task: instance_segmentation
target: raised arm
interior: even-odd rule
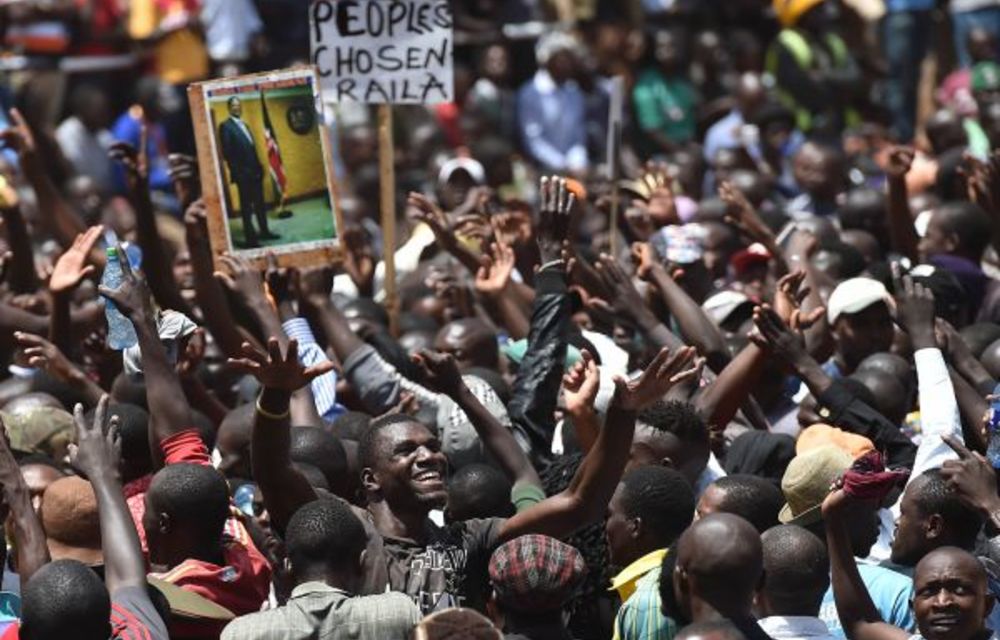
[[[247,260],[227,253],[220,258],[227,271],[216,271],[215,276],[232,294],[236,296],[249,313],[261,335],[264,339],[275,338],[284,346],[287,342],[287,338],[282,328],[279,314],[268,298],[264,285],[263,274],[252,266]]]
[[[243,345],[244,357],[229,360],[230,367],[257,378],[263,387],[257,401],[251,440],[251,467],[254,478],[261,490],[266,508],[277,531],[282,532],[296,509],[317,498],[315,491],[302,474],[292,467],[290,456],[291,439],[289,406],[292,394],[315,378],[332,369],[330,362],[307,368],[299,362],[297,341],[290,340],[284,355],[276,337],[268,340],[267,354],[247,343]]]
[[[16,551],[17,568],[22,587],[27,583],[35,572],[50,561],[49,553],[46,542],[46,536],[31,502],[30,492],[24,480],[19,467],[10,449],[6,428],[0,417],[0,489],[3,493],[4,501],[10,508],[10,521],[12,525]]]
[[[850,499],[841,488],[828,495],[822,506],[822,513],[825,524],[827,544],[831,563],[831,581],[838,614],[846,636],[852,640],[905,640],[910,637],[909,633],[884,622],[875,606],[858,570],[853,554],[848,525],[850,519],[864,516],[871,517],[870,511],[876,508],[875,504],[869,505]]]
[[[187,245],[189,250],[194,280],[196,301],[201,311],[203,322],[225,355],[232,357],[240,355],[243,338],[240,334],[236,320],[227,302],[224,288],[214,276],[215,272],[209,238],[204,200],[198,199],[187,208],[184,219]]]
[[[146,140],[148,131],[143,123],[140,132],[140,151],[126,142],[119,141],[112,145],[109,154],[112,159],[122,164],[125,173],[128,197],[136,212],[136,229],[139,243],[143,253],[143,268],[152,294],[161,307],[192,315],[189,305],[182,297],[174,276],[173,266],[165,250],[165,244],[159,233],[156,223],[155,214],[150,195],[148,161]]]
[[[484,254],[481,258],[481,265],[475,276],[474,284],[475,290],[484,306],[497,322],[506,329],[509,335],[515,339],[526,338],[530,331],[530,321],[511,286],[511,276],[515,263],[515,255],[512,248],[499,242],[491,244],[490,254]]]
[[[435,204],[423,194],[416,192],[411,192],[408,197],[408,205],[416,210],[418,220],[428,225],[433,232],[440,248],[453,256],[472,273],[476,273],[479,267],[478,258],[467,248],[459,242],[447,215]]]
[[[137,334],[148,405],[151,418],[150,439],[151,453],[156,466],[162,465],[163,457],[161,441],[193,427],[192,414],[178,377],[159,338],[155,315],[151,305],[150,294],[145,282],[133,272],[127,260],[120,260],[123,273],[122,283],[116,290],[101,286],[99,290],[102,295],[111,300],[132,323]],[[119,246],[119,255],[125,256],[124,250]]]
[[[890,237],[894,250],[912,260],[917,260],[919,239],[917,235],[909,205],[906,181],[906,176],[912,165],[915,155],[914,148],[897,146],[890,151],[886,170],[888,194],[887,202]]]
[[[662,349],[638,379],[627,381],[619,376],[615,378],[616,391],[608,411],[606,423],[593,447],[583,461],[569,485],[564,491],[520,512],[505,522],[500,533],[500,539],[505,540],[528,533],[539,533],[561,538],[599,519],[603,514],[625,467],[631,446],[637,412],[663,397],[672,386],[697,373],[700,369],[700,363],[692,363],[695,355],[694,348],[686,347],[672,354],[666,349]]]
[[[72,387],[86,398],[88,406],[95,406],[104,394],[100,386],[91,379],[55,345],[42,337],[34,334],[22,332],[16,332],[14,336],[17,343],[23,350],[28,366],[43,370],[55,379],[60,381]]]
[[[137,532],[123,494],[118,470],[121,452],[121,440],[116,416],[108,417],[109,396],[103,395],[97,405],[92,424],[87,423],[82,405],[77,404],[74,411],[77,437],[77,444],[70,444],[70,460],[72,465],[82,471],[92,484],[97,501],[104,558],[105,582],[110,593],[124,587],[146,587],[146,567]]]
[[[11,256],[7,276],[11,290],[17,293],[31,293],[38,289],[39,282],[34,260],[33,247],[27,225],[16,199],[16,193],[13,194],[13,202],[9,202],[10,197],[4,192],[13,191],[9,185],[5,184],[0,187],[0,217],[3,221],[6,232],[7,242]]]
[[[434,391],[448,396],[465,412],[487,450],[514,485],[530,485],[541,487],[541,481],[535,469],[518,444],[511,431],[506,428],[486,409],[465,384],[454,360],[450,355],[427,351],[422,351],[412,359],[421,367],[423,375],[421,382],[424,386]]]
[[[83,280],[95,271],[95,266],[86,264],[97,241],[103,230],[102,225],[97,225],[78,235],[70,248],[63,253],[55,264],[48,286],[52,301],[49,331],[49,341],[65,352],[71,352],[73,342],[70,308],[72,294]]]
[[[597,441],[601,428],[599,417],[594,404],[600,385],[599,370],[593,356],[584,348],[581,352],[581,360],[573,365],[563,377],[563,392],[565,413],[572,423],[579,446],[585,454],[589,452]]]

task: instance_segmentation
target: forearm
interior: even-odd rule
[[[755,344],[749,343],[719,374],[716,380],[703,391],[696,402],[696,406],[710,428],[723,429],[728,425],[749,395],[766,363],[768,353]]]
[[[150,433],[152,453],[155,461],[163,460],[160,444],[164,439],[190,428],[192,424],[191,412],[176,372],[168,359],[153,319],[140,312],[133,320],[141,353],[141,359],[146,386],[147,401],[152,418]]]
[[[505,328],[509,336],[515,340],[527,337],[530,331],[530,320],[518,302],[513,298],[514,294],[508,289],[491,296],[484,296],[483,305],[497,323]]]
[[[71,354],[73,342],[70,311],[70,300],[71,292],[51,292],[52,307],[49,324],[48,339],[65,354]]]
[[[34,262],[33,247],[26,223],[18,206],[11,208],[1,208],[0,212],[6,231],[8,247],[12,254],[12,259],[9,270],[8,281],[12,290],[17,293],[30,293],[37,290],[39,282]]]
[[[4,465],[12,467],[5,470],[0,478],[3,488],[4,499],[10,507],[14,538],[16,542],[16,551],[17,567],[22,587],[27,583],[37,570],[49,562],[50,558],[45,533],[31,503],[30,493],[12,457]],[[5,455],[10,456],[9,451]]]
[[[826,533],[831,569],[831,582],[839,618],[847,637],[857,640],[861,638],[866,624],[882,622],[881,617],[870,596],[863,582],[853,555],[847,524],[839,518],[827,520]]]
[[[887,181],[888,191],[887,205],[889,222],[890,238],[893,248],[902,255],[914,260],[918,258],[918,249],[919,239],[917,235],[909,205],[905,177],[899,177],[889,176]]]
[[[145,586],[146,581],[145,563],[136,529],[123,494],[121,484],[110,469],[94,474],[90,474],[89,478],[94,490],[98,506],[105,572],[105,580],[109,593],[123,587]]]
[[[251,439],[251,471],[261,491],[274,528],[283,533],[291,516],[303,505],[317,498],[315,491],[302,475],[292,467],[290,456],[291,443],[289,417],[290,395],[286,391],[264,387],[258,400],[259,409],[255,415]]]
[[[730,360],[724,338],[718,328],[699,305],[661,268],[655,268],[653,272],[653,284],[658,289],[663,300],[676,322],[682,337],[687,343],[696,347],[702,356],[706,357],[709,367],[718,372]]]
[[[282,323],[277,311],[266,298],[261,298],[248,301],[248,306],[252,316],[253,316],[260,331],[262,340],[266,344],[269,338],[273,337],[277,339],[282,350],[286,348],[288,343],[288,339],[282,327]]]
[[[956,372],[961,375],[968,384],[982,397],[992,394],[996,385],[996,381],[980,362],[969,354],[953,357],[952,363]]]
[[[504,427],[482,404],[463,383],[452,398],[465,413],[485,446],[513,484],[530,484],[541,487],[541,481],[536,470],[518,444],[511,431]]]
[[[181,378],[181,384],[190,406],[208,417],[212,424],[217,428],[230,410],[211,392],[207,389],[195,375],[189,375]]]
[[[77,235],[87,230],[84,224],[72,208],[62,197],[57,187],[50,177],[40,156],[34,155],[30,157],[22,155],[22,168],[26,177],[36,194],[38,210],[42,224],[64,249],[70,247]]]
[[[215,273],[210,250],[202,238],[194,237],[196,233],[188,229],[187,241],[191,258],[196,302],[202,313],[202,321],[226,357],[240,357],[243,339],[237,328],[237,322],[227,302],[225,291],[213,274]]]
[[[366,345],[351,329],[343,314],[327,296],[310,298],[310,303],[316,311],[317,321],[326,337],[327,341],[334,351],[339,361],[343,363],[355,352]]]
[[[644,308],[635,317],[636,324],[638,328],[642,333],[655,347],[660,348],[667,347],[673,350],[686,346],[685,342],[664,325],[648,308]]]
[[[573,514],[578,518],[576,528],[602,516],[627,463],[635,428],[635,413],[621,409],[613,399],[607,415],[604,427],[599,432],[598,437],[592,448],[585,457],[565,493],[577,498],[582,507],[582,513]]]
[[[597,414],[591,409],[582,410],[571,412],[567,411],[567,417],[571,423],[576,437],[577,443],[583,453],[586,454],[592,449],[596,442],[601,430]]]
[[[979,392],[974,388],[954,369],[949,368],[949,372],[958,405],[963,427],[963,433],[966,446],[972,450],[985,454],[987,447],[987,442],[982,432],[979,428],[982,418],[989,409],[989,404]]]
[[[151,293],[161,308],[179,311],[191,317],[192,313],[187,303],[182,297],[173,273],[173,267],[164,248],[164,243],[157,228],[154,212],[147,185],[144,181],[129,197],[136,211],[136,227],[138,242],[142,250],[144,270]]]
[[[317,409],[314,396],[308,385],[296,391],[292,396],[289,406],[291,423],[300,426],[320,426],[324,424],[323,420]]]

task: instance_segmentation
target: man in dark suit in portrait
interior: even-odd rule
[[[240,99],[234,95],[228,102],[229,117],[220,124],[219,131],[219,139],[221,144],[223,157],[229,170],[231,181],[236,185],[239,196],[245,239],[247,248],[260,247],[260,239],[276,239],[281,237],[269,231],[263,192],[263,168],[258,158],[252,133],[247,124],[241,119],[242,107]],[[259,236],[253,224],[252,216],[256,216],[259,232]]]

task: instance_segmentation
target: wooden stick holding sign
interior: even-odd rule
[[[620,247],[620,186],[621,170],[620,163],[622,133],[624,92],[625,80],[623,76],[617,76],[612,79],[609,114],[608,134],[605,160],[611,187],[611,208],[609,226],[609,239],[611,254],[617,258]]]
[[[310,10],[310,42],[312,59],[318,70],[324,100],[331,103],[354,102],[378,105],[378,130],[380,173],[380,200],[383,246],[385,303],[390,319],[390,329],[395,335],[398,324],[398,302],[394,255],[396,248],[396,213],[393,134],[391,104],[432,104],[453,101],[453,20],[448,0],[314,0]]]
[[[219,268],[218,257],[225,253],[240,255],[263,268],[266,253],[274,253],[280,266],[311,266],[331,263],[340,257],[342,219],[328,146],[329,135],[322,119],[317,72],[312,66],[191,84],[188,89],[212,251]]]

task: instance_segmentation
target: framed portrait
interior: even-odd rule
[[[281,266],[305,266],[328,263],[339,258],[342,222],[330,154],[328,130],[324,125],[317,73],[313,67],[303,67],[191,84],[188,93],[194,126],[212,250],[216,257],[227,252],[261,263],[269,252],[274,254]]]

